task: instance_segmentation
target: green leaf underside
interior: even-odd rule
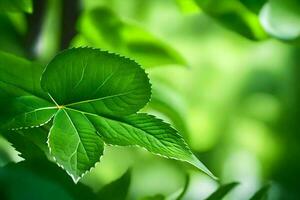
[[[99,161],[104,149],[104,143],[97,134],[95,129],[82,113],[73,111],[68,109],[60,109],[55,116],[53,125],[50,130],[48,143],[50,148],[50,152],[54,155],[56,160],[72,177],[76,183],[79,179],[85,172],[90,170]]]
[[[25,107],[21,113],[15,117],[11,123],[15,127],[22,127],[26,124],[32,127],[48,122],[54,116],[53,124],[48,137],[48,144],[51,155],[55,158],[58,165],[65,169],[72,178],[76,182],[99,161],[104,149],[104,143],[111,145],[130,146],[134,145],[142,147],[153,153],[166,157],[188,162],[192,164],[212,177],[214,177],[208,169],[194,156],[181,136],[168,124],[152,116],[145,114],[134,114],[150,100],[151,87],[147,75],[139,65],[131,60],[111,53],[89,48],[78,48],[64,51],[57,56],[50,62],[42,75],[41,86],[54,102],[50,103],[37,97],[29,96],[17,98],[17,104]]]

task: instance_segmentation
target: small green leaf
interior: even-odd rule
[[[262,200],[267,199],[267,194],[270,188],[270,185],[268,184],[264,186],[255,193],[249,200]]]
[[[48,151],[48,148],[46,144],[48,134],[48,130],[46,130],[42,127],[39,128],[23,130],[10,131],[6,131],[3,135],[12,145],[15,149],[17,151],[21,154],[18,155],[26,160],[44,159],[45,157],[45,153],[49,152]]]
[[[230,191],[236,187],[239,183],[235,182],[227,184],[221,186],[213,193],[205,200],[220,200],[224,198]]]
[[[25,129],[37,127],[42,126],[50,121],[54,115],[57,111],[57,106],[56,108],[55,104],[49,102],[43,99],[33,96],[22,96],[15,99],[14,99],[12,107],[17,110],[18,113],[21,109],[22,113],[18,114],[8,123],[7,128],[13,130]]]
[[[98,116],[96,115],[86,114],[87,117],[98,131],[105,143],[113,145],[127,146],[136,145],[145,148],[149,151],[155,154],[166,157],[190,163],[198,168],[213,178],[215,176],[194,156],[185,142],[175,129],[174,129],[168,124],[157,118],[153,116],[142,113],[140,113],[121,118],[110,118]]]
[[[32,0],[0,0],[0,12],[23,12],[32,13],[33,9],[32,2]]]
[[[105,199],[110,200],[108,199],[117,200],[125,200],[128,192],[131,180],[131,170],[127,170],[121,177],[105,186],[97,193],[97,195],[99,198],[100,199]]]
[[[73,200],[94,200],[98,199],[96,195],[91,188],[83,184],[79,183],[75,185],[73,181],[69,177],[62,169],[57,167],[57,165],[42,157],[14,163],[11,163],[0,169],[0,185],[1,183],[0,191],[0,195],[5,194],[8,196],[14,195],[14,200],[34,199],[43,200],[53,199],[60,200],[72,199]],[[66,196],[61,196],[61,192],[58,191],[62,191],[70,197],[66,199]],[[6,173],[3,177],[2,172]],[[36,179],[41,180],[36,182]]]
[[[96,131],[92,125],[86,118],[83,114],[66,109],[60,109],[55,116],[52,128],[50,130],[48,144],[49,144],[50,152],[54,157],[59,164],[70,174],[74,181],[74,182],[78,182],[82,175],[94,167],[96,163],[100,161],[100,156],[103,154],[104,146],[103,142],[97,134]]]

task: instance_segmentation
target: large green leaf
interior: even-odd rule
[[[99,47],[108,49],[112,51],[121,53],[122,54],[135,59],[145,67],[149,67],[173,64],[180,65],[187,65],[186,62],[178,52],[173,48],[156,37],[148,31],[137,25],[122,19],[113,12],[107,8],[100,7],[84,13],[80,20],[79,29],[80,34],[74,42],[74,46],[81,45],[95,45]]]
[[[79,48],[62,52],[55,57],[48,65],[42,76],[41,83],[43,89],[51,95],[57,104],[91,113],[103,115],[127,115],[136,112],[148,102],[150,97],[150,86],[148,77],[138,64],[131,60],[114,54],[89,48]]]
[[[23,12],[32,13],[33,8],[32,4],[32,0],[0,0],[0,12]]]
[[[232,183],[226,184],[225,184],[221,186],[213,193],[207,198],[205,199],[208,200],[220,200],[224,198],[230,191],[236,187],[239,183],[235,182]]]
[[[146,73],[138,64],[131,60],[111,53],[89,48],[78,48],[64,51],[55,57],[48,65],[42,74],[41,85],[50,98],[52,102],[36,96],[25,96],[17,98],[17,104],[25,107],[15,116],[11,122],[11,124],[23,127],[34,127],[47,122],[54,116],[53,124],[50,130],[48,141],[51,155],[55,158],[56,162],[68,172],[76,182],[99,161],[103,152],[104,142],[108,144],[125,146],[136,145],[143,147],[155,154],[191,163],[212,177],[214,177],[208,169],[194,156],[181,136],[168,124],[152,116],[145,114],[134,114],[149,101],[151,90],[150,84]]]

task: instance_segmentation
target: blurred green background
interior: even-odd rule
[[[188,165],[154,156],[145,151],[134,148],[106,147],[104,156],[94,169],[80,181],[96,191],[121,176],[128,168],[132,169],[131,181],[128,199],[140,199],[145,196],[161,194],[168,196],[181,189],[185,183],[186,174],[190,174],[190,184],[183,199],[190,200],[205,199],[222,184],[236,181],[240,183],[234,190],[227,195],[226,199],[239,200],[248,199],[262,186],[270,182],[269,200],[300,200],[299,182],[300,178],[300,86],[298,82],[300,75],[300,6],[298,1],[262,0],[247,1],[243,0],[200,0],[196,1],[188,0],[85,0],[79,1],[42,0],[33,2],[33,13],[5,12],[0,13],[0,50],[46,64],[61,49],[79,46],[90,46],[120,53],[138,61],[145,67],[153,87],[152,101],[144,109],[163,118],[179,130],[200,160],[204,162],[213,173],[220,178],[220,183],[215,181]],[[0,165],[4,166],[8,162],[21,160],[15,151],[3,137],[0,141]]]

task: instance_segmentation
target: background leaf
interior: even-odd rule
[[[23,12],[32,13],[33,9],[32,2],[32,0],[0,0],[0,12]]]
[[[65,199],[83,200],[88,199],[93,199],[97,200],[98,198],[94,192],[87,186],[80,183],[75,185],[66,173],[55,164],[43,158],[35,159],[16,163],[11,163],[4,167],[5,168],[0,168],[0,180],[1,186],[0,190],[4,190],[2,194],[6,194],[8,197],[14,194],[14,198],[9,198],[10,199],[22,200],[25,198],[37,200],[44,199],[51,199],[55,198],[64,200]]]
[[[183,58],[176,50],[169,45],[163,42],[154,36],[148,31],[137,25],[126,21],[122,19],[109,9],[104,7],[100,7],[82,14],[81,21],[80,19],[79,30],[81,34],[74,41],[74,46],[90,45],[99,47],[123,54],[136,60],[145,67],[149,67],[174,64],[179,65],[187,65],[186,61]]]
[[[270,185],[268,184],[264,186],[257,191],[249,200],[262,200],[267,199],[267,194],[270,188]]]
[[[230,29],[244,36],[249,39],[254,40],[259,40],[266,39],[267,35],[264,30],[260,24],[258,16],[250,10],[249,10],[238,0],[195,0],[198,4],[205,13],[216,20],[221,24]]]
[[[229,183],[229,184],[222,185],[213,193],[207,198],[205,199],[208,200],[220,200],[224,198],[225,196],[226,195],[240,183],[234,182],[233,183]]]
[[[101,190],[97,192],[97,197],[98,195],[99,199],[106,199],[121,200],[125,200],[130,186],[131,178],[131,170],[129,169],[119,178],[116,180],[108,184],[101,188]]]
[[[0,52],[0,110],[1,108],[0,119],[1,125],[11,119],[14,115],[16,111],[12,104],[15,102],[15,98],[26,95],[33,95],[44,99],[48,99],[46,95],[42,90],[40,86],[40,77],[42,73],[43,67],[42,65],[28,61],[27,60],[4,52]]]

